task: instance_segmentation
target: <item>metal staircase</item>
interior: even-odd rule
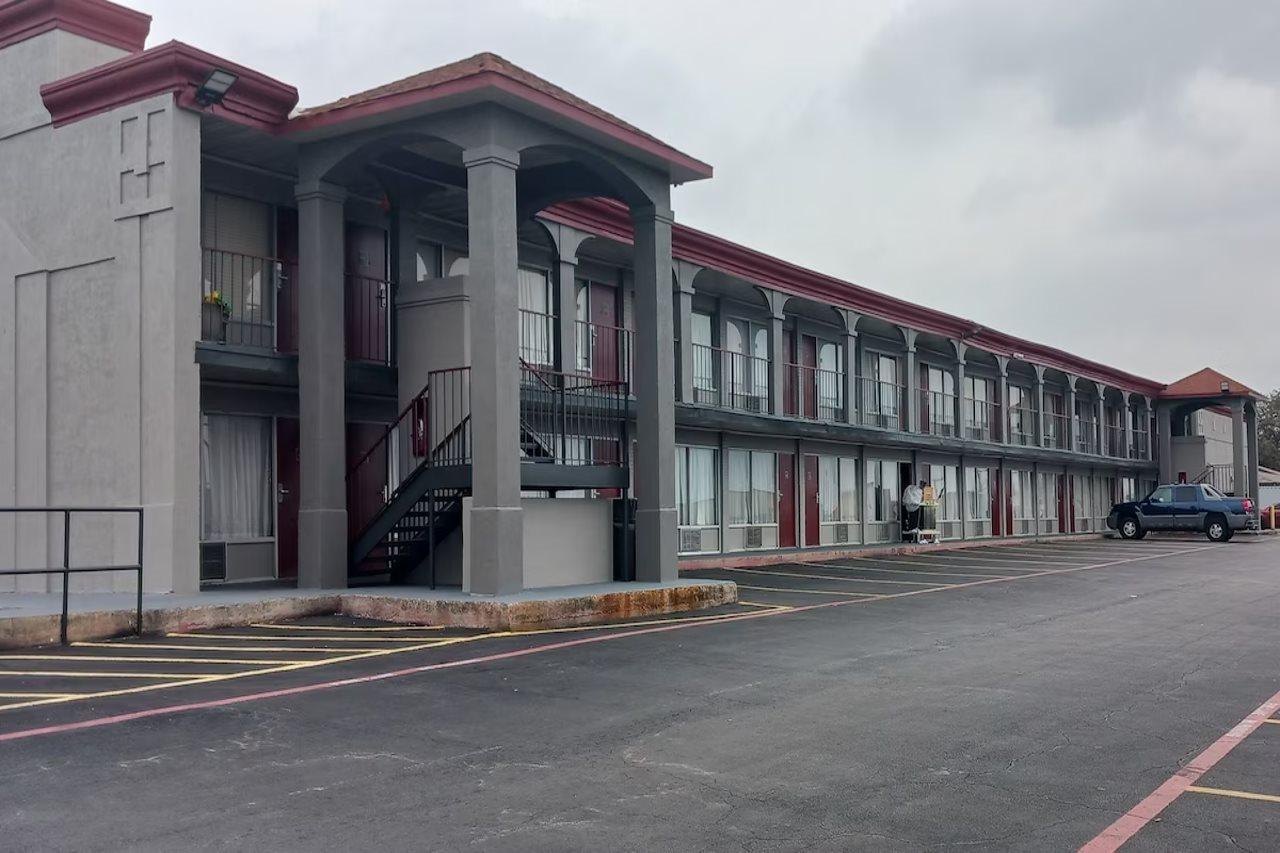
[[[1192,482],[1209,485],[1225,495],[1235,495],[1234,466],[1230,464],[1209,464],[1193,478]]]

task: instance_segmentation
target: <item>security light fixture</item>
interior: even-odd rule
[[[214,68],[204,82],[197,90],[195,94],[195,99],[201,106],[209,106],[221,103],[228,92],[238,79],[237,75],[222,69]]]
[[[1220,388],[1221,392],[1226,393],[1230,392],[1230,384],[1226,381],[1222,381],[1220,384]]]

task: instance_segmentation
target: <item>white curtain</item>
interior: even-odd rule
[[[716,450],[707,448],[689,448],[689,505],[690,511],[689,524],[699,526],[713,526],[718,524],[716,486]]]
[[[818,495],[820,518],[822,522],[835,522],[840,521],[840,504],[839,461],[837,457],[829,456],[819,456],[819,472]]]
[[[202,503],[202,539],[206,541],[223,541],[273,536],[272,454],[271,423],[270,418],[220,415],[204,415],[202,421],[201,464]]]
[[[776,474],[776,459],[772,452],[752,452],[752,524],[775,524],[777,505]]]
[[[746,451],[727,451],[727,486],[728,524],[750,524],[750,454]]]

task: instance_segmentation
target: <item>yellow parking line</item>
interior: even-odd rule
[[[1022,573],[1037,571],[1033,566],[1012,564],[1008,565],[980,566],[965,564],[955,565],[943,563],[929,562],[896,557],[892,558],[879,558],[857,557],[854,559],[871,561],[881,563],[889,563],[905,565],[915,565],[936,568],[979,568],[1000,571],[1012,571]],[[1019,577],[1019,574],[1003,576]]]
[[[743,606],[755,607],[765,609],[792,609],[784,605],[769,604],[744,601],[740,600],[736,603]]]
[[[912,574],[926,576],[949,576],[975,578],[1002,577],[1000,575],[951,571],[929,571],[909,568],[895,569],[879,566],[852,566],[840,564],[831,564],[811,562],[805,562],[800,565],[820,568],[862,572]]]
[[[341,656],[287,664],[282,666],[203,676],[179,676],[184,680],[76,695],[55,699],[43,699],[1,706],[0,711],[57,704],[86,699],[98,699],[178,687],[231,680],[245,677],[297,670],[363,659],[421,650],[481,638],[489,635],[476,635],[476,637],[437,639],[432,642],[399,648],[364,650]]]
[[[1264,723],[1271,724],[1280,725],[1280,719],[1268,719],[1263,721]]]
[[[200,663],[230,665],[272,665],[296,662],[303,662],[284,659],[251,659],[184,657],[152,657],[81,655],[71,655],[0,655],[0,661],[11,660],[37,661],[35,660],[66,661],[170,663]]]
[[[835,595],[853,598],[862,598],[871,599],[883,597],[879,595],[846,591],[822,590],[782,588],[741,585],[740,583],[739,588],[748,590],[781,593],[827,595]]]
[[[270,652],[298,653],[303,652],[328,653],[347,653],[355,650],[350,648],[332,647],[245,646],[229,646],[185,644],[186,645],[141,642],[95,642],[83,641],[71,643],[72,647],[93,648],[126,648],[197,651]]]
[[[248,627],[279,630],[329,631],[344,632],[383,632],[408,631],[431,631],[442,630],[448,626],[441,625],[435,626],[402,625],[388,626],[336,626],[254,623]]]
[[[74,693],[51,693],[29,692],[0,692],[0,698],[54,698],[74,696],[79,695]]]
[[[1234,798],[1275,803],[1280,803],[1280,795],[1265,794],[1235,790],[1192,785],[1184,789],[1191,792]]]
[[[839,577],[828,575],[818,575],[805,573],[772,571],[759,569],[733,568],[731,569],[721,569],[721,571],[762,575],[808,579],[828,580],[842,582],[854,582],[931,587],[942,586],[946,584],[917,581],[893,580],[883,580],[872,578]]]
[[[128,672],[78,671],[44,670],[20,671],[12,671],[0,670],[0,676],[23,677],[63,677],[86,678],[122,678],[145,679],[186,679],[202,677],[200,673],[150,673]]]
[[[311,636],[293,637],[276,635],[234,634],[216,634],[177,632],[171,632],[164,635],[173,638],[215,640],[254,640],[272,642],[328,642],[351,643],[389,643],[427,640],[432,638],[420,636],[379,637]]]

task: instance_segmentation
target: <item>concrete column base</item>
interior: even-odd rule
[[[676,556],[678,549],[678,516],[675,508],[637,509],[636,516],[636,580],[648,582],[670,582],[678,579],[678,570]]]
[[[503,595],[518,592],[523,589],[523,509],[519,507],[477,507],[473,505],[468,515],[468,527],[464,532],[464,543],[469,555],[464,580],[465,591],[483,595]]]
[[[298,552],[298,588],[338,589],[347,587],[348,525],[346,509],[304,509],[299,511],[298,526],[299,547]]]

